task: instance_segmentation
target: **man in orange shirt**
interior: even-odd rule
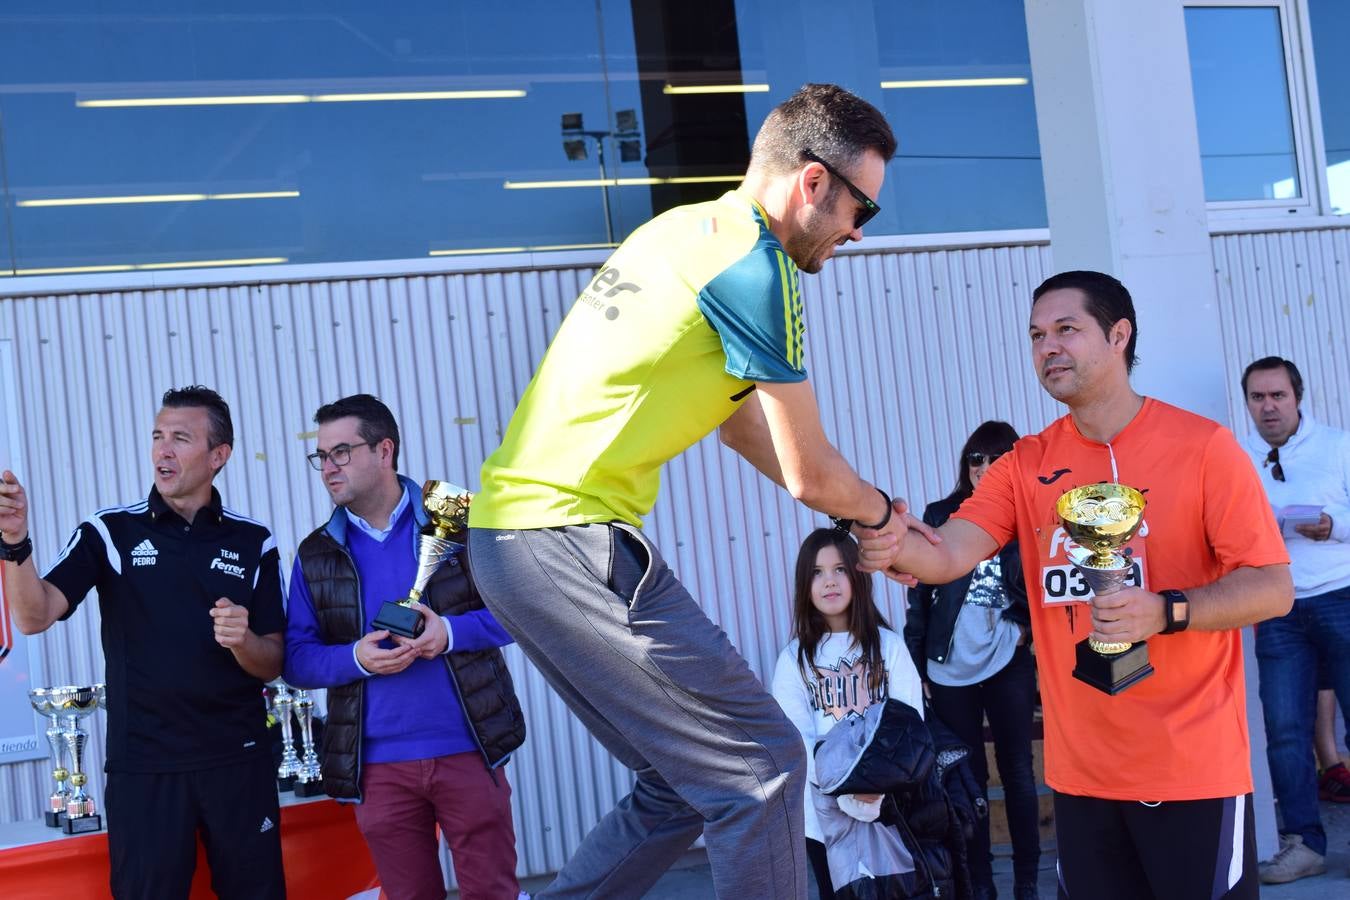
[[[1066,272],[1046,280],[1034,293],[1029,330],[1033,363],[1043,387],[1071,411],[1037,435],[1024,438],[994,464],[976,490],[932,541],[915,537],[863,534],[863,566],[938,584],[950,581],[1016,537],[1021,544],[1045,715],[1046,782],[1054,789],[1061,898],[1256,898],[1258,893],[1240,627],[1287,613],[1293,600],[1288,557],[1257,475],[1231,432],[1214,422],[1136,393],[1129,383],[1137,335],[1132,299],[1120,281],[1098,272]],[[1066,557],[1068,538],[1054,509],[1057,498],[1072,487],[1113,481],[1139,489],[1147,499],[1143,527],[1129,545],[1133,576],[1121,591],[1097,599]],[[1153,674],[1113,696],[1074,679],[1075,645],[1089,635],[1102,642],[1148,642]]]

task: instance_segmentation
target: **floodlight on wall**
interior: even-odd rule
[[[638,130],[638,121],[635,109],[624,109],[616,111],[615,118],[616,133],[620,135],[625,135],[636,134]]]
[[[563,132],[577,132],[583,130],[583,115],[580,113],[565,113],[561,115],[561,128]]]
[[[640,162],[642,159],[642,148],[641,141],[637,139],[623,139],[618,142],[621,163]]]
[[[571,161],[581,161],[588,158],[586,142],[584,139],[563,140],[562,145],[567,159]]]

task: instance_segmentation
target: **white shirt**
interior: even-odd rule
[[[1277,510],[1288,505],[1321,505],[1332,520],[1332,533],[1327,541],[1315,541],[1295,533],[1284,538],[1291,558],[1291,572],[1297,598],[1314,596],[1350,586],[1350,433],[1320,424],[1303,411],[1298,429],[1279,450],[1278,458],[1285,480],[1277,481],[1273,476],[1273,465],[1266,462],[1271,447],[1255,430],[1242,442],[1259,474],[1272,507]]]
[[[891,698],[905,703],[923,714],[922,689],[917,671],[902,639],[893,631],[883,628],[880,632],[880,650],[885,672],[883,683],[886,695],[875,698],[868,689],[869,674],[859,659],[861,652],[848,633],[831,633],[822,638],[817,648],[814,663],[816,677],[810,687],[804,682],[797,660],[799,642],[794,638],[780,654],[772,680],[772,694],[802,736],[807,753],[807,790],[814,790],[816,785],[814,747],[839,721],[851,716],[861,716],[872,703]],[[800,798],[805,810],[806,837],[819,841],[824,839],[813,805]]]

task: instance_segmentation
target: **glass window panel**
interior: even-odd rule
[[[902,141],[868,234],[1044,226],[1045,215],[1021,5],[1011,0],[974,0],[957,10],[935,0],[902,4],[849,0],[824,20],[806,0],[690,0],[682,5],[613,0],[582,7],[542,0],[490,5],[458,0],[412,0],[389,7],[320,8],[300,1],[76,0],[55,14],[35,0],[10,0],[0,12],[0,113],[8,178],[4,200],[15,267],[23,274],[221,265],[268,261],[315,262],[612,245],[659,211],[731,190],[745,170],[752,136],[771,107],[807,80],[837,81],[884,107]],[[883,82],[1011,77],[1011,85],[883,87]]]
[[[1298,173],[1279,10],[1273,7],[1188,7],[1185,16],[1206,197],[1207,201],[1287,200],[1303,196]]]
[[[1339,215],[1350,214],[1350,55],[1345,51],[1350,45],[1350,5],[1343,0],[1309,0],[1309,21],[1312,39],[1325,149],[1331,213]]]
[[[546,0],[491,5],[424,0],[327,12],[301,2],[180,3],[122,0],[48,12],[46,4],[9,2],[0,20],[0,111],[4,116],[14,237],[20,271],[79,266],[171,265],[234,259],[282,259],[299,262],[420,256],[463,247],[588,244],[606,239],[602,206],[580,200],[576,191],[529,189],[528,183],[580,177],[562,151],[559,116],[569,111],[603,123],[607,113],[597,16]],[[512,91],[520,96],[480,95],[481,91]]]
[[[792,36],[802,35],[799,46],[784,37],[784,6],[771,0],[738,0],[742,53],[747,81],[768,80],[770,91],[745,95],[747,118],[754,130],[771,108],[805,81],[833,79],[878,104],[891,123],[900,142],[879,201],[883,210],[865,230],[870,234],[953,232],[1046,227],[1047,219],[1023,4],[1009,0],[973,0],[960,4],[931,0],[854,2],[822,20],[818,5],[802,2],[787,5],[801,19]],[[817,47],[820,56],[794,68],[792,63]]]

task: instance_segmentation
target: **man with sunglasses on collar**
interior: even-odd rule
[[[834,85],[809,84],[772,111],[756,137],[743,185],[716,200],[671,209],[635,231],[601,267],[564,321],[515,412],[499,449],[487,459],[469,519],[474,579],[489,609],[599,741],[636,774],[635,790],[596,826],[542,897],[641,896],[702,832],[718,896],[783,900],[805,897],[804,751],[799,734],[722,631],[677,580],[640,528],[657,497],[661,466],[716,428],[727,445],[813,510],[886,528],[905,527],[883,492],[858,476],[825,436],[805,368],[799,269],[813,274],[879,210],[875,199],[897,143],[882,114],[869,103]]]
[[[1283,883],[1325,872],[1326,836],[1318,810],[1319,782],[1310,749],[1315,731],[1315,698],[1319,687],[1332,688],[1350,722],[1350,433],[1319,423],[1301,409],[1304,382],[1295,363],[1273,355],[1252,362],[1243,373],[1241,388],[1256,430],[1243,441],[1279,518],[1290,558],[1295,593],[1294,607],[1287,615],[1261,623],[1256,630],[1256,650],[1272,783],[1282,818],[1278,855],[1260,867],[1264,883]],[[1350,801],[1350,772],[1338,760],[1322,777],[1333,798],[1337,789]]]

